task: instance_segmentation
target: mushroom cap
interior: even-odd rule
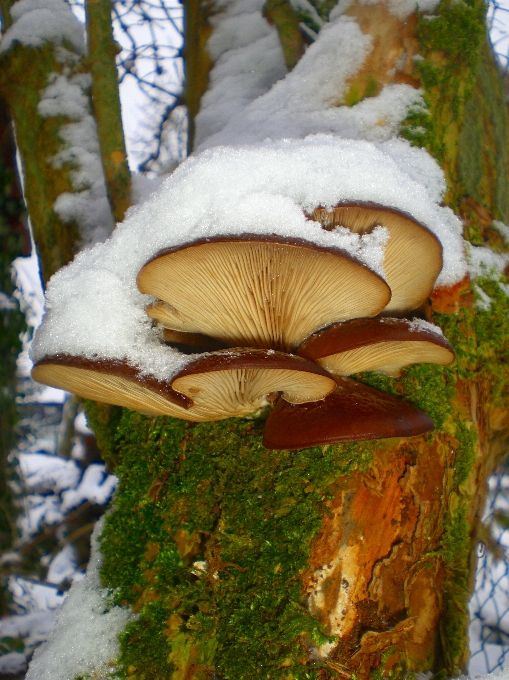
[[[163,335],[164,342],[178,350],[184,354],[189,354],[209,352],[225,348],[224,344],[214,338],[201,334],[185,332],[164,328]]]
[[[427,299],[442,268],[442,245],[434,234],[408,214],[391,208],[371,203],[343,203],[330,210],[319,207],[309,216],[312,220],[320,222],[326,230],[332,230],[336,227],[343,226],[356,233],[363,234],[368,233],[379,224],[387,229],[390,237],[386,245],[383,262],[387,280],[392,292],[392,297],[384,312],[403,314],[417,308]]]
[[[191,421],[208,421],[249,414],[267,403],[267,395],[281,391],[284,398],[297,403],[323,398],[336,387],[333,378],[321,367],[302,358],[268,350],[241,350],[214,352],[203,355],[192,361],[173,378],[172,384],[142,375],[134,368],[124,362],[101,360],[90,360],[79,357],[59,356],[43,359],[33,368],[32,377],[36,381],[69,391],[86,398],[126,407],[150,415],[167,415]]]
[[[144,308],[148,316],[165,328],[178,331],[186,332],[186,324],[184,320],[180,318],[176,309],[169,304],[161,300],[158,300]]]
[[[327,398],[318,402],[303,404],[292,404],[280,399],[267,420],[262,443],[267,449],[298,449],[335,443],[395,437],[409,437],[433,430],[434,424],[427,414],[411,404],[347,378],[336,378],[337,388]]]
[[[181,394],[174,392],[169,385],[150,376],[142,376],[136,369],[124,362],[105,360],[91,360],[80,357],[60,355],[40,360],[32,370],[32,378],[38,382],[71,392],[85,398],[125,407],[149,415],[167,415],[187,419],[187,411],[192,402]]]
[[[234,350],[226,350],[203,355],[187,365],[172,381],[172,388],[192,401],[191,413],[200,415],[202,420],[217,420],[230,417],[248,415],[268,403],[267,395],[281,391],[283,399],[295,403],[303,403],[322,399],[335,389],[335,381],[326,371],[317,365],[304,359],[272,350],[262,350],[238,348]]]
[[[272,236],[244,235],[199,241],[158,254],[142,268],[138,276],[138,286],[141,292],[153,295],[171,306],[165,310],[166,321],[158,317],[166,327],[209,335],[232,347],[272,348],[287,351],[294,350],[311,333],[332,323],[362,316],[368,317],[377,315],[390,301],[390,289],[383,279],[348,254],[338,249],[321,247],[305,241]],[[149,313],[155,318],[153,308]]]
[[[390,375],[398,375],[402,367],[410,364],[427,362],[442,365],[448,365],[454,360],[455,355],[452,347],[445,337],[426,325],[404,319],[376,318],[378,319],[359,319],[341,324],[336,324],[311,336],[299,347],[298,354],[321,365],[333,374],[345,376],[364,371],[377,371]]]

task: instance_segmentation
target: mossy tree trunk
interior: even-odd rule
[[[297,452],[268,452],[260,446],[261,424],[255,420],[192,425],[161,418],[151,420],[129,413],[91,416],[121,479],[115,510],[108,518],[103,541],[105,582],[118,589],[118,601],[131,603],[140,616],[123,637],[122,662],[128,677],[188,679],[321,678],[403,676],[409,671],[455,674],[465,669],[467,658],[468,599],[472,589],[479,520],[485,499],[486,481],[503,454],[509,431],[507,404],[508,301],[498,284],[488,279],[476,281],[494,301],[489,311],[478,310],[468,279],[449,290],[437,290],[421,314],[441,326],[454,345],[458,359],[452,367],[413,366],[398,380],[364,374],[361,379],[419,405],[433,417],[437,430],[430,436],[332,446]],[[413,14],[405,22],[389,13],[385,4],[365,6],[354,2],[348,11],[373,38],[372,50],[360,72],[351,80],[346,100],[351,105],[395,82],[423,88],[429,111],[411,111],[400,134],[429,150],[443,167],[448,182],[447,203],[464,218],[466,235],[474,244],[508,249],[491,225],[493,219],[508,220],[507,116],[501,82],[487,40],[482,1],[463,3],[443,2],[431,22]],[[187,98],[204,92],[210,62],[204,50],[210,6],[204,2],[188,7]],[[284,49],[292,49],[291,37],[279,30]]]
[[[140,679],[205,680],[284,679],[405,676],[408,671],[454,674],[464,669],[467,658],[467,604],[472,585],[478,527],[489,475],[504,452],[509,435],[506,388],[509,362],[509,300],[496,281],[476,280],[492,300],[491,310],[475,308],[475,293],[468,279],[449,290],[437,290],[421,313],[441,327],[456,349],[457,361],[450,367],[419,365],[406,369],[400,379],[363,375],[361,379],[416,404],[431,414],[437,428],[432,434],[413,438],[320,447],[301,451],[266,451],[261,445],[262,423],[258,420],[233,420],[197,425],[88,404],[88,413],[106,458],[121,478],[114,509],[108,516],[102,542],[104,555],[103,580],[114,589],[116,601],[132,605],[139,617],[122,636],[120,676]],[[354,2],[348,11],[373,38],[372,50],[360,72],[351,80],[346,100],[351,105],[395,82],[423,88],[428,109],[411,111],[400,133],[428,150],[443,167],[448,182],[447,203],[464,218],[466,238],[502,251],[508,248],[491,225],[494,218],[509,222],[507,143],[507,116],[502,85],[487,42],[483,0],[443,1],[431,22],[412,14],[405,22],[389,13],[385,4],[367,6]],[[187,104],[192,118],[197,113],[212,64],[205,50],[212,8],[206,0],[189,0],[186,4]],[[284,28],[290,6],[285,6],[278,30],[286,53],[295,55],[293,20]]]

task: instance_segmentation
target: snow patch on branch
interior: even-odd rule
[[[350,17],[339,16],[322,28],[316,42],[309,47],[290,74],[273,85],[269,92],[258,97],[254,90],[248,94],[252,101],[240,111],[234,110],[227,123],[218,133],[210,134],[215,128],[209,120],[216,116],[215,125],[223,124],[225,117],[217,114],[217,100],[225,88],[233,89],[235,99],[240,99],[238,85],[224,73],[223,66],[230,52],[223,53],[221,60],[211,73],[211,86],[203,99],[202,110],[196,118],[198,151],[222,144],[236,145],[261,142],[267,139],[302,138],[309,134],[324,133],[336,133],[344,137],[381,139],[388,138],[393,130],[395,121],[399,122],[410,106],[419,96],[413,88],[403,85],[391,86],[390,105],[383,101],[382,108],[377,102],[379,98],[372,98],[352,107],[341,107],[349,79],[358,71],[370,50],[372,38],[362,32],[356,21]],[[233,49],[230,54],[240,62],[240,54],[236,55]],[[247,55],[248,49],[244,48],[243,53]],[[255,49],[252,43],[248,50]]]
[[[439,4],[440,0],[389,0],[388,5],[391,13],[402,18],[406,17],[417,10],[417,9],[424,13],[431,12],[436,9]],[[361,3],[365,5],[372,5],[379,4],[379,0],[361,0]]]
[[[503,275],[505,269],[509,263],[509,253],[497,253],[489,248],[467,244],[466,247],[468,260],[469,264],[468,267],[471,278],[495,276],[497,278]]]
[[[69,42],[79,54],[85,54],[85,48],[84,29],[72,12],[68,4],[63,0],[17,0],[10,9],[13,24],[6,31],[0,43],[0,53],[6,53],[15,43],[20,43],[28,47],[40,47],[45,43],[61,44],[65,42]]]
[[[46,641],[36,651],[26,676],[26,680],[68,680],[77,676],[105,672],[118,655],[119,650],[118,635],[135,616],[128,608],[109,605],[110,591],[101,585],[99,572],[102,561],[98,539],[103,527],[102,518],[97,524],[92,535],[92,554],[85,578],[72,586],[61,609],[57,615],[56,625]]]
[[[202,98],[200,111],[196,119],[197,133],[197,140],[205,139],[221,131],[232,118],[239,116],[246,106],[255,99],[268,91],[272,85],[285,76],[287,71],[277,30],[262,17],[263,0],[236,0],[222,4],[221,11],[210,19],[214,29],[207,46],[209,53],[215,64],[209,76],[210,82],[209,89]]]
[[[67,166],[71,167],[69,173],[76,192],[64,192],[57,199],[53,208],[64,223],[76,222],[80,229],[83,245],[91,245],[106,238],[111,232],[114,226],[106,190],[96,123],[90,112],[88,90],[91,84],[91,77],[88,73],[71,76],[68,67],[64,67],[64,73],[59,75],[55,73],[50,76],[51,83],[41,92],[41,98],[38,107],[39,116],[46,118],[64,116],[74,121],[61,127],[58,134],[65,145],[48,161],[57,169]]]

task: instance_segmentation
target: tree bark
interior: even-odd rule
[[[118,600],[131,603],[141,616],[123,637],[122,660],[129,675],[139,678],[310,678],[403,676],[410,671],[454,674],[464,671],[467,660],[468,600],[473,583],[478,526],[486,494],[486,482],[502,452],[509,433],[505,373],[507,299],[494,282],[480,282],[495,302],[488,313],[477,310],[468,279],[449,290],[437,290],[422,313],[442,327],[455,347],[458,359],[452,368],[413,366],[399,380],[363,375],[364,380],[422,406],[438,426],[431,436],[334,446],[299,452],[265,452],[260,445],[260,422],[234,421],[189,426],[162,418],[151,420],[125,413],[119,425],[94,422],[113,455],[121,482],[115,510],[108,518],[103,541],[105,582],[119,590]],[[429,111],[411,111],[401,133],[429,150],[443,166],[448,182],[447,202],[465,219],[467,237],[473,233],[478,242],[506,249],[491,225],[493,219],[507,219],[507,121],[501,81],[487,44],[482,3],[455,4],[444,2],[432,22],[415,15],[404,21],[389,13],[385,4],[366,6],[354,3],[348,11],[373,38],[372,50],[360,72],[350,81],[346,102],[351,105],[395,82],[424,88]],[[196,30],[187,45],[189,83],[197,83],[189,59],[200,60],[202,83],[210,66],[202,47],[193,47],[203,32],[190,12],[187,30]],[[127,535],[131,553],[122,555]]]
[[[412,438],[319,447],[301,451],[266,451],[261,445],[262,419],[221,421],[196,425],[88,404],[88,415],[107,458],[121,479],[115,506],[107,519],[102,542],[104,557],[103,578],[121,604],[131,604],[140,617],[123,633],[119,668],[124,677],[182,680],[304,679],[405,677],[409,671],[455,674],[464,670],[467,659],[467,604],[472,585],[478,528],[489,476],[503,452],[509,433],[507,409],[509,300],[497,283],[487,278],[475,281],[492,298],[491,310],[475,308],[475,290],[467,279],[450,289],[437,290],[420,314],[441,326],[456,350],[457,362],[450,367],[418,365],[407,368],[399,380],[364,374],[361,380],[398,395],[426,410],[436,423],[435,433]],[[509,220],[507,145],[507,118],[501,81],[486,41],[483,1],[456,3],[443,0],[432,22],[414,14],[404,21],[389,13],[386,4],[364,6],[354,2],[348,11],[373,38],[371,53],[350,83],[345,102],[351,106],[394,82],[423,88],[428,109],[411,110],[400,132],[413,143],[425,147],[442,165],[448,182],[447,203],[463,217],[467,239],[505,251],[507,247],[492,226],[492,219]],[[187,104],[192,121],[207,85],[211,62],[206,52],[211,6],[191,0],[186,5]],[[57,260],[47,247],[42,257],[48,271]]]

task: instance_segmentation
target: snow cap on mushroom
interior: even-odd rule
[[[251,148],[216,148],[185,161],[150,199],[129,214],[107,242],[82,253],[51,280],[47,295],[49,313],[33,344],[32,355],[36,361],[59,354],[129,362],[143,373],[169,380],[187,360],[161,343],[160,331],[154,329],[144,310],[150,300],[136,289],[136,277],[142,266],[162,250],[217,235],[272,234],[285,238],[300,238],[318,246],[340,248],[381,274],[386,231],[381,227],[362,237],[343,228],[327,233],[318,223],[307,220],[303,211],[311,212],[319,206],[330,208],[342,201],[370,201],[405,211],[436,234],[444,245],[444,266],[438,281],[445,284],[461,279],[465,272],[459,221],[450,210],[439,205],[441,191],[434,174],[432,186],[421,180],[431,161],[421,150],[412,149],[404,142],[382,144],[320,136],[307,139],[265,143]]]

